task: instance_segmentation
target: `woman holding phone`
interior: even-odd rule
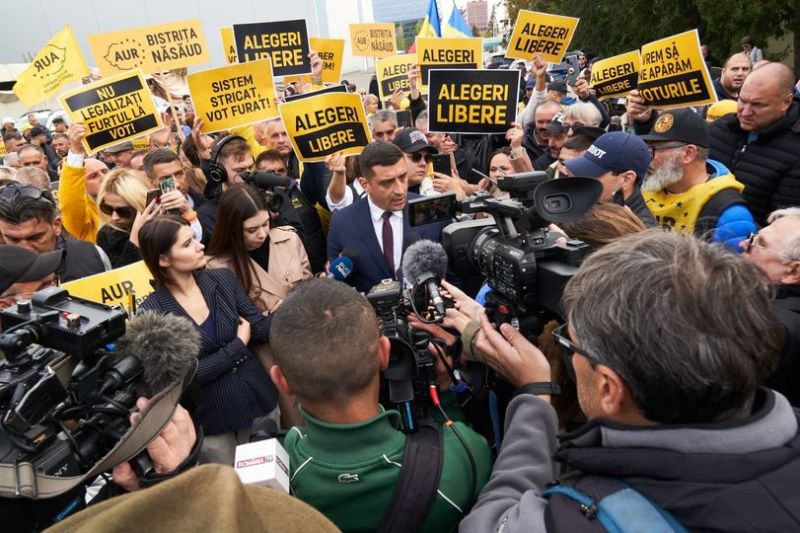
[[[168,215],[153,219],[144,224],[139,233],[141,256],[154,278],[156,289],[142,304],[140,309],[179,315],[190,319],[201,334],[202,342],[195,379],[201,388],[202,404],[197,413],[206,435],[200,456],[202,462],[233,463],[236,445],[248,442],[251,431],[275,431],[278,423],[277,392],[265,370],[248,347],[249,341],[268,342],[271,317],[265,315],[253,304],[232,272],[226,269],[207,269],[203,245],[195,240],[192,229],[183,218]]]
[[[109,257],[112,267],[116,268],[136,262],[141,259],[138,246],[138,232],[143,224],[161,213],[159,206],[154,202],[146,207],[147,181],[138,172],[124,168],[120,168],[112,171],[106,176],[99,189],[97,198],[102,224],[97,235],[97,244]]]

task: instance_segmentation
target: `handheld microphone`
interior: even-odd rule
[[[257,171],[255,172],[251,172],[244,177],[244,181],[251,183],[263,189],[270,189],[274,187],[281,187],[288,188],[291,184],[291,179],[288,177],[278,175],[273,173]]]
[[[445,313],[445,305],[438,288],[441,279],[446,276],[448,259],[446,252],[441,244],[428,240],[419,240],[406,249],[403,259],[403,274],[404,278],[415,285],[424,287],[430,301],[433,305],[437,316],[443,317]]]
[[[151,397],[170,386],[179,379],[183,379],[194,372],[201,345],[200,334],[191,322],[185,318],[169,314],[160,314],[148,311],[135,316],[128,322],[125,335],[117,340],[117,352],[121,358],[134,356],[140,360],[143,371],[143,384],[142,396]]]
[[[339,256],[331,261],[329,267],[329,272],[333,278],[339,281],[343,281],[350,277],[354,269],[354,261],[357,256],[356,252],[349,248],[345,248],[339,255]]]

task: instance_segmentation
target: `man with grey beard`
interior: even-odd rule
[[[723,243],[734,251],[740,251],[738,244],[758,229],[741,193],[744,188],[723,164],[708,158],[710,139],[708,122],[688,108],[666,111],[655,121],[649,134],[641,137],[648,143],[651,156],[650,167],[642,185],[642,193],[647,206],[660,225],[682,234],[693,234],[712,242]]]

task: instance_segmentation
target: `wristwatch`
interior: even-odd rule
[[[557,383],[551,382],[537,382],[524,385],[517,388],[512,392],[512,397],[515,397],[521,394],[546,395],[557,395],[561,393],[560,387]]]

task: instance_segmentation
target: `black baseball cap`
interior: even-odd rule
[[[9,245],[0,245],[0,294],[12,285],[19,282],[36,281],[56,271],[61,263],[64,250],[57,250],[40,254],[19,246]]]
[[[679,141],[705,148],[710,147],[710,133],[709,124],[698,114],[687,107],[673,110],[664,111],[656,120],[648,134],[641,137],[645,142],[664,141]]]
[[[395,135],[393,142],[402,152],[412,154],[424,149],[435,155],[438,151],[435,147],[428,143],[426,136],[420,131],[415,128],[405,128]]]

